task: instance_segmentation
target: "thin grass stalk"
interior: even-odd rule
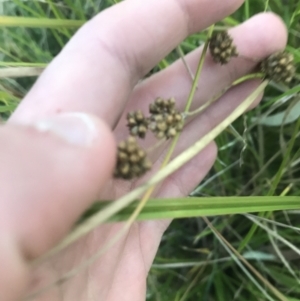
[[[210,222],[206,217],[202,217],[206,223],[213,231],[216,235],[218,237],[224,242],[229,249],[233,252],[235,256],[239,258],[240,262],[241,260],[246,267],[265,285],[279,300],[284,301],[290,301],[278,290],[266,279],[242,256],[222,235]]]
[[[200,58],[196,73],[189,96],[187,102],[184,112],[188,112],[194,98],[201,72],[202,71],[208,46],[210,37],[211,37],[214,27],[214,25],[212,25],[209,30],[206,43],[205,44],[202,52]],[[149,187],[134,211],[130,216],[126,222],[125,228],[129,229],[130,227],[137,218],[139,214],[153,193],[156,187],[154,184],[153,186]],[[172,142],[162,164],[161,163],[160,171],[168,164],[175,149],[180,136],[179,132],[172,141]],[[120,232],[126,233],[121,230]]]
[[[208,101],[198,108],[193,111],[187,112],[184,113],[185,116],[193,116],[198,114],[202,112],[206,109],[212,104],[216,101],[222,96],[231,88],[244,82],[251,79],[262,79],[266,76],[264,74],[260,73],[253,73],[255,74],[250,74],[242,77],[235,81],[231,84],[224,88],[221,92],[214,96]]]
[[[274,220],[267,219],[263,217],[260,217],[256,215],[250,214],[243,214],[245,217],[250,218],[251,217],[257,219],[255,220],[260,220],[265,222],[266,223],[274,224],[275,225],[279,227],[290,229],[300,234],[300,228],[298,227],[293,226],[278,222]]]
[[[12,78],[27,77],[31,77],[38,76],[43,72],[45,68],[43,67],[9,67],[5,68],[0,68],[0,78]]]
[[[284,170],[287,165],[289,158],[289,156],[294,146],[296,138],[299,132],[300,124],[300,118],[299,118],[294,129],[293,133],[283,160],[275,176],[275,178],[272,182],[273,184],[270,189],[268,193],[268,197],[274,195],[276,189],[283,175]],[[242,242],[241,243],[238,249],[240,253],[246,245],[247,245],[254,235],[258,227],[257,224],[253,224],[249,231]],[[264,213],[260,213],[259,216],[263,217],[267,217]]]
[[[288,261],[284,256],[281,251],[279,246],[278,246],[277,242],[273,236],[268,233],[268,237],[272,245],[274,250],[286,269],[294,278],[297,282],[299,284],[300,284],[300,280],[296,273],[292,268]],[[275,224],[272,224],[273,231],[276,233],[278,233],[277,228]],[[266,224],[265,225],[266,227]]]
[[[190,283],[188,287],[182,296],[179,300],[179,301],[183,301],[187,300],[188,296],[189,296],[189,292],[191,291],[193,287],[197,285],[198,282],[200,277],[203,273],[207,265],[207,263],[204,264],[198,268],[199,270],[194,278]],[[207,258],[207,262],[209,259],[210,258]]]
[[[194,75],[192,71],[185,58],[184,52],[183,51],[180,45],[176,47],[176,50],[186,69],[188,73],[191,78],[192,82],[195,80]]]
[[[51,9],[51,10],[56,18],[60,20],[65,19],[65,17],[60,10],[57,9],[57,8],[52,1],[53,0],[46,0],[46,1]],[[71,34],[66,28],[63,28],[62,30],[67,37],[70,38],[71,38],[72,35]]]
[[[259,227],[264,230],[269,234],[276,238],[278,240],[285,245],[295,252],[296,254],[300,256],[300,249],[295,245],[290,242],[286,239],[276,233],[275,231],[271,230],[266,226],[258,221],[255,216],[247,215],[246,215],[248,219],[252,221],[254,223]]]
[[[250,16],[250,5],[249,0],[246,0],[244,4],[244,8],[245,20],[248,20]]]
[[[283,160],[276,175],[272,185],[268,193],[269,197],[270,196],[274,195],[276,189],[283,175],[283,172],[286,167],[287,166],[290,155],[291,152],[294,146],[297,135],[299,131],[300,125],[300,118],[299,118],[294,129],[292,136],[287,149]]]
[[[84,20],[63,20],[59,19],[43,18],[21,17],[0,16],[0,27],[17,27],[38,28],[50,28],[54,29],[71,28],[78,28],[84,24]]]
[[[48,65],[44,63],[40,63],[24,62],[10,62],[0,61],[0,66],[3,67],[40,67],[44,68]]]

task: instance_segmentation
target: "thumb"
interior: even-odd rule
[[[32,126],[7,125],[0,127],[0,189],[1,193],[0,204],[0,262],[5,263],[6,268],[2,267],[0,273],[0,291],[5,300],[11,300],[20,293],[16,289],[18,280],[21,284],[26,272],[25,264],[22,258],[28,259],[36,257],[50,248],[68,232],[81,213],[97,198],[101,189],[111,176],[115,158],[115,143],[110,129],[101,121],[94,117],[81,113],[68,113],[40,121]]]

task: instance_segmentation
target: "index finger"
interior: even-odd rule
[[[61,112],[80,111],[95,114],[111,125],[114,125],[121,113],[131,92],[137,81],[191,33],[198,31],[221,19],[232,12],[241,4],[243,0],[142,0],[127,0],[101,13],[82,27],[69,43],[44,72],[13,115],[11,120],[19,122],[29,122],[48,115],[53,115]]]

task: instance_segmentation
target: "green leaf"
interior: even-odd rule
[[[300,197],[280,197],[276,196],[262,197],[258,196],[258,197],[191,197],[172,199],[151,199],[145,206],[139,215],[137,219],[140,220],[167,219],[172,218],[181,218],[205,216],[210,216],[256,212],[260,212],[282,210],[292,210],[300,208]],[[110,221],[123,221],[127,220],[136,208],[138,202],[136,201],[118,213],[111,217]],[[100,202],[96,202],[82,217],[79,222],[81,222],[111,204],[111,201],[102,201]]]

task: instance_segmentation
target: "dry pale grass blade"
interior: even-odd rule
[[[38,76],[42,73],[45,68],[41,67],[10,67],[6,68],[0,68],[0,78],[12,78],[29,77],[33,77]]]
[[[284,301],[289,301],[284,295],[267,280],[237,251],[221,234],[210,222],[205,216],[203,219],[207,224],[213,231],[218,238],[222,240],[231,251],[242,263],[261,281],[279,300]]]
[[[176,49],[177,52],[185,67],[192,81],[192,83],[195,79],[195,77],[192,71],[185,58],[185,55],[182,50],[180,46],[179,45]]]
[[[251,217],[257,219],[255,220],[260,220],[266,223],[273,224],[279,227],[290,229],[294,231],[295,231],[300,234],[300,228],[290,225],[275,221],[276,220],[271,220],[267,218],[256,215],[251,214],[247,213],[248,214],[242,214],[246,217]],[[293,211],[288,212],[291,213],[295,211]],[[285,210],[284,213],[285,215]],[[297,213],[298,215],[298,212]]]
[[[186,150],[169,163],[166,167],[159,171],[147,182],[114,202],[79,226],[54,248],[31,263],[35,265],[44,261],[51,256],[52,256],[76,241],[106,221],[112,216],[130,204],[137,199],[149,188],[163,180],[193,158],[221,133],[224,130],[235,120],[244,113],[263,91],[268,84],[268,80],[264,80],[250,95],[224,120],[192,146]]]
[[[300,249],[296,247],[296,246],[286,239],[284,238],[274,231],[270,229],[266,226],[257,220],[256,217],[248,215],[247,214],[247,218],[253,222],[255,224],[262,229],[263,229],[270,235],[274,237],[292,250],[297,254],[300,255]]]
[[[280,246],[279,247],[276,240],[275,242],[275,238],[272,235],[268,234],[268,236],[275,252],[285,267],[288,272],[292,275],[298,284],[300,284],[300,280],[296,273],[292,268],[287,259],[286,259],[281,251]],[[273,231],[279,235],[277,230],[276,225],[273,224]]]

